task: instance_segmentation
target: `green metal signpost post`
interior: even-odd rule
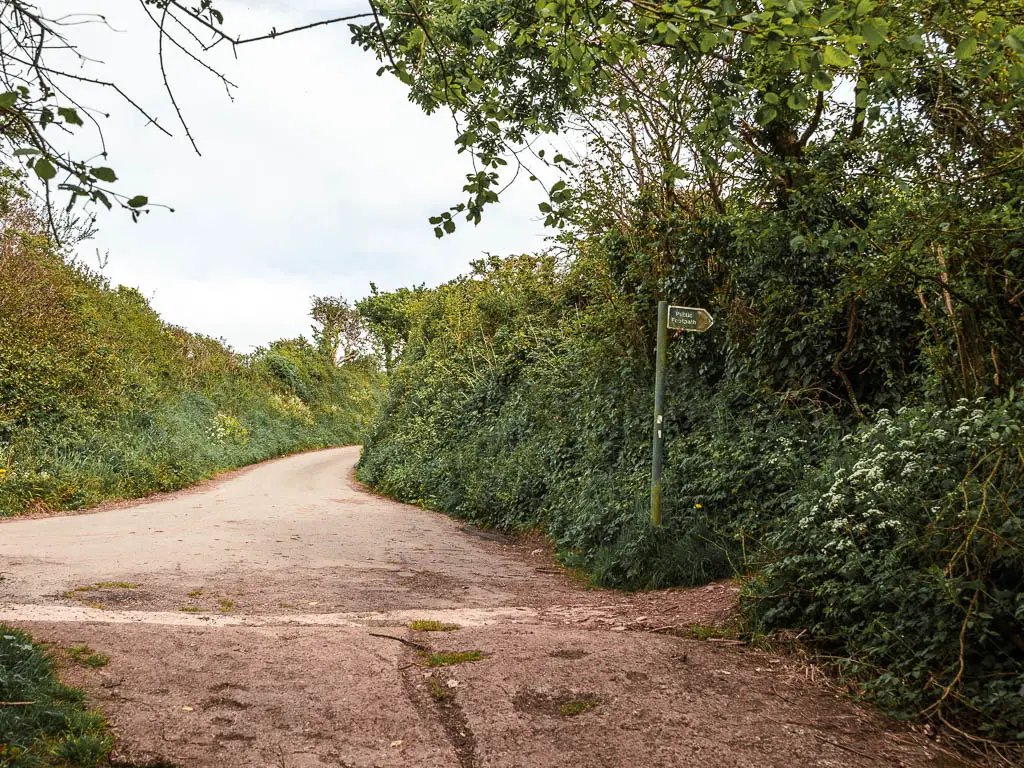
[[[669,306],[667,301],[660,301],[658,307],[657,341],[656,352],[655,401],[654,423],[652,447],[651,523],[657,527],[661,522],[661,481],[663,458],[664,430],[665,373],[667,348],[667,333],[669,329],[685,331],[706,332],[714,325],[713,317],[704,309],[675,306]]]
[[[663,432],[664,406],[668,305],[667,301],[660,301],[658,307],[655,390],[655,406],[652,455],[653,453],[651,491],[651,517],[652,525],[660,525],[661,519],[660,503],[661,499],[661,479],[663,452]]]

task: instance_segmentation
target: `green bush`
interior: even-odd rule
[[[774,526],[763,571],[747,587],[745,607],[763,630],[805,627],[824,653],[834,656],[842,674],[860,682],[861,690],[890,710],[907,715],[923,712],[956,721],[977,733],[996,739],[1024,740],[1024,401],[1018,395],[999,400],[962,401],[953,408],[918,407],[886,412],[845,439],[840,449],[819,469],[812,471],[793,496],[788,514]]]

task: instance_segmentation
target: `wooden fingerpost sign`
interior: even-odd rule
[[[664,434],[663,430],[664,424],[665,376],[667,338],[669,329],[682,331],[705,332],[714,325],[713,317],[705,309],[676,306],[670,306],[667,301],[660,301],[658,307],[655,389],[655,403],[652,456],[651,505],[651,523],[657,527],[661,522],[661,479],[663,459]]]

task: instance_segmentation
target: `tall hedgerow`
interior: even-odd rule
[[[7,209],[0,234],[0,515],[13,515],[28,509],[61,509],[85,506],[111,497],[135,497],[154,491],[176,489],[220,471],[301,449],[356,442],[375,404],[379,374],[373,361],[361,358],[339,366],[304,339],[277,341],[249,355],[236,354],[222,342],[166,324],[136,289],[111,286],[104,278],[63,257],[26,203],[15,196]]]

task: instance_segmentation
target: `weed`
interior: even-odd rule
[[[428,683],[428,692],[435,701],[442,701],[453,697],[453,691],[445,685],[442,684],[437,678],[431,677]]]
[[[95,584],[95,588],[102,589],[134,589],[138,588],[138,584],[127,582],[109,581],[107,582],[99,582]]]
[[[187,596],[191,598],[197,598],[203,595],[203,589],[195,589],[188,592]]]
[[[53,757],[66,761],[71,765],[92,766],[100,765],[108,756],[113,746],[113,738],[107,733],[85,733],[78,735],[68,735],[61,739],[54,747],[52,751]]]
[[[485,656],[484,652],[473,650],[475,651],[469,651],[445,653],[432,653],[424,651],[419,653],[421,661],[425,666],[432,667],[437,667],[454,665],[482,660]]]
[[[600,699],[590,694],[585,694],[559,703],[558,712],[562,717],[573,717],[579,715],[596,706],[600,703]]]
[[[200,613],[202,609],[196,606],[183,606],[178,609],[180,612],[193,613]]]
[[[108,664],[110,660],[108,655],[95,651],[87,645],[69,647],[66,652],[67,657],[74,663],[86,667],[96,669],[104,667]]]
[[[234,602],[228,599],[218,599],[218,604],[222,613],[228,613],[233,611],[235,606]]]
[[[708,625],[696,623],[690,625],[682,636],[692,639],[703,641],[714,639],[735,639],[739,637],[740,633],[738,629],[734,626],[724,626]]]
[[[440,632],[454,631],[461,628],[458,624],[440,622],[433,620],[413,620],[408,625],[410,630],[424,632],[433,632],[442,631]]]

